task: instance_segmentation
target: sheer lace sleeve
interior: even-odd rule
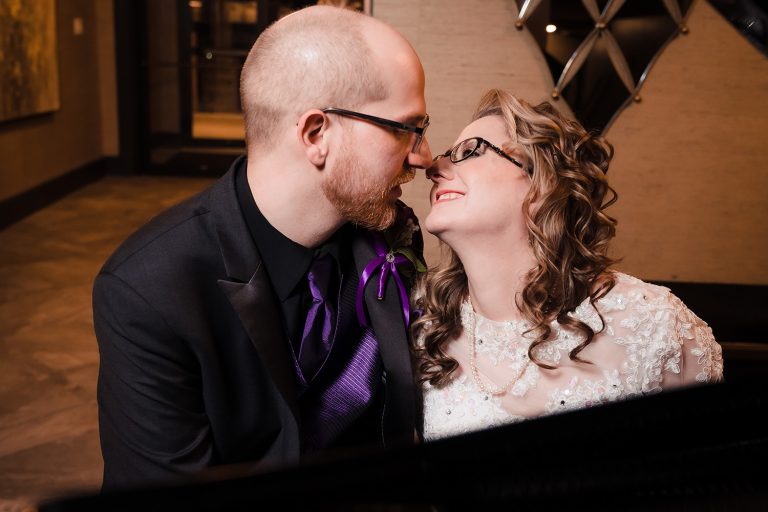
[[[713,382],[722,379],[723,367],[721,348],[715,341],[711,329],[667,288],[643,282],[631,276],[618,274],[618,282],[615,288],[600,304],[609,326],[603,336],[626,348],[626,355],[621,368],[626,380],[628,394],[645,394],[685,385]],[[605,360],[606,366],[617,366],[618,362]]]
[[[661,387],[665,389],[682,385],[716,382],[722,380],[723,374],[723,363],[721,346],[715,341],[711,328],[701,319],[692,312],[679,298],[670,293],[669,300],[674,315],[673,324],[670,334],[680,346],[680,353],[679,362],[666,368],[662,375]]]

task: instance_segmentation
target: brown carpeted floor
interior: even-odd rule
[[[212,180],[169,177],[118,177],[110,176],[86,187],[0,232],[0,511],[25,509],[26,504],[71,490],[96,488],[100,485],[102,465],[98,440],[97,413],[95,394],[98,365],[98,353],[91,319],[91,290],[93,279],[103,262],[122,240],[156,213],[204,188]]]

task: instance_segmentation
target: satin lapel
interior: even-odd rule
[[[280,312],[275,300],[271,285],[259,255],[241,213],[235,191],[235,169],[242,164],[241,172],[245,172],[245,159],[238,159],[229,171],[211,191],[210,202],[216,225],[220,248],[228,278],[218,280],[218,284],[230,302],[259,355],[264,367],[270,374],[274,383],[293,413],[297,417],[297,393],[294,372],[287,339],[280,321]]]
[[[416,404],[410,355],[400,299],[394,279],[389,278],[385,290],[384,299],[377,300],[378,273],[369,281],[365,291],[365,302],[370,322],[374,330],[386,373],[386,393],[385,416],[383,420],[384,437],[387,442],[411,442],[415,426]],[[361,230],[354,239],[352,248],[358,276],[362,275],[363,269],[376,255],[372,245],[365,232]]]
[[[280,313],[274,300],[271,285],[261,265],[248,283],[223,280],[218,281],[219,286],[225,293],[257,351],[264,367],[271,375],[273,381],[294,414],[297,415],[295,377],[290,364],[290,355],[288,351],[288,342],[279,319]]]

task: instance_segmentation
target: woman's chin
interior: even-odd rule
[[[431,234],[437,236],[445,230],[444,221],[440,219],[438,215],[434,215],[434,211],[428,214],[423,223],[423,227]]]

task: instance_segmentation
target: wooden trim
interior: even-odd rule
[[[27,191],[0,202],[0,229],[4,229],[41,209],[46,207],[78,189],[95,181],[104,176],[106,172],[117,166],[117,158],[105,157],[84,165],[43,183]]]
[[[723,342],[722,344],[724,355],[728,358],[759,362],[763,364],[768,364],[768,343],[730,342]]]

